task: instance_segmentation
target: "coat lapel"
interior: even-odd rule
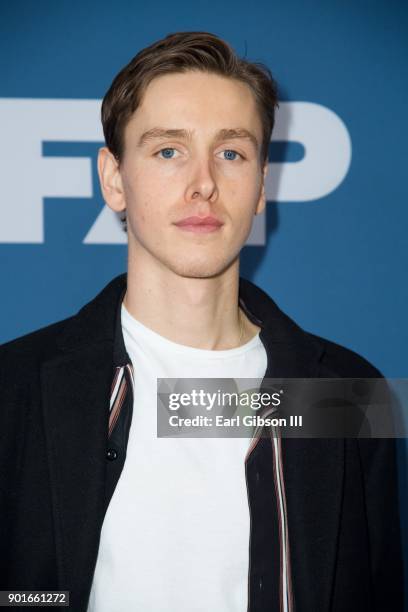
[[[344,472],[344,441],[339,439],[320,439],[293,438],[282,440],[282,460],[286,494],[293,596],[296,612],[308,612],[313,609],[325,612],[330,609],[330,599],[333,583],[335,568],[337,538],[339,530]],[[290,344],[277,344],[270,344],[272,352],[268,377],[275,378],[291,377],[298,378],[316,377],[316,353],[313,347],[306,348]]]
[[[110,381],[112,374],[112,346],[99,346],[44,365],[42,371],[43,409],[53,501],[54,518],[60,587],[81,595],[82,584],[85,588],[88,582],[85,578],[96,561],[100,529],[103,521],[107,438]]]
[[[313,610],[324,612],[329,610],[335,569],[337,536],[339,531],[344,473],[344,441],[339,439],[291,439],[282,439],[282,457],[287,507],[292,585],[296,612],[309,612]],[[260,336],[267,352],[268,364],[265,378],[310,378],[322,376],[319,363],[324,351],[323,344],[305,333],[279,309],[269,296],[247,281],[241,280],[240,287],[241,304],[251,318],[261,326]]]
[[[124,289],[124,277],[119,277],[77,315],[69,320],[57,343],[59,350],[54,356],[42,364],[41,373],[42,404],[52,496],[56,551],[58,567],[59,589],[71,590],[71,608],[81,610],[88,596],[98,552],[100,534],[105,510],[106,457],[108,437],[109,403],[114,364],[115,315]]]

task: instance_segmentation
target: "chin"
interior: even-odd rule
[[[224,260],[214,259],[214,261],[205,261],[199,260],[195,261],[191,259],[184,261],[172,262],[169,266],[175,274],[187,278],[210,278],[215,277],[221,274],[232,265],[235,259],[229,260]]]

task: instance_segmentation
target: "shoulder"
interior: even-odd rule
[[[268,293],[247,279],[240,278],[239,290],[241,303],[253,318],[255,323],[263,326],[268,332],[268,337],[272,343],[284,343],[304,355],[304,361],[317,358],[320,366],[320,377],[363,378],[381,378],[382,376],[378,369],[365,358],[352,350],[330,340],[311,333],[299,326],[297,322],[281,309]]]
[[[374,365],[363,356],[348,348],[332,341],[304,331],[310,341],[319,343],[322,348],[322,355],[320,361],[322,368],[332,372],[338,376],[348,378],[381,378],[382,374]]]
[[[74,315],[6,343],[0,346],[0,371],[5,369],[12,378],[15,371],[29,376],[32,371],[36,372],[42,363],[57,360],[68,355],[73,352],[92,350],[102,344],[113,345],[118,314],[123,293],[126,287],[126,275],[122,274],[112,280],[89,302],[82,306],[80,310]]]
[[[67,324],[71,322],[76,317],[70,317],[29,333],[0,345],[0,370],[7,371],[11,376],[13,371],[18,370],[20,373],[23,369],[28,373],[33,367],[38,366],[42,362],[53,357],[59,353],[58,343],[57,341],[60,335],[65,329]]]

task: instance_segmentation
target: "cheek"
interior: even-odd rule
[[[247,219],[251,220],[255,210],[260,194],[259,187],[253,183],[241,184],[240,189],[233,189],[231,192],[230,198],[232,213],[235,219],[239,220],[243,223],[245,223]]]
[[[124,185],[124,189],[128,216],[133,221],[134,225],[144,225],[148,223],[150,218],[154,215],[156,208],[154,204],[157,200],[157,196],[148,182],[144,180],[138,180],[135,178],[132,182],[128,182]]]
[[[134,205],[129,208],[129,212],[135,223],[135,224],[141,228],[148,226],[152,219],[153,215],[154,208],[150,199],[141,197]]]

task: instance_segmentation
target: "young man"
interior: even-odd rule
[[[274,81],[265,67],[237,58],[229,46],[216,36],[198,31],[173,34],[141,51],[117,76],[103,101],[102,116],[106,145],[99,153],[98,168],[103,196],[108,206],[126,215],[129,253],[127,274],[115,279],[75,316],[1,347],[2,467],[2,549],[0,579],[1,589],[70,590],[70,609],[80,612],[268,611],[325,612],[402,611],[401,562],[395,457],[393,441],[344,439],[236,439],[157,438],[156,431],[156,378],[379,377],[378,370],[353,352],[303,331],[258,287],[239,277],[239,254],[249,234],[253,218],[265,208],[264,178],[277,98]]]

